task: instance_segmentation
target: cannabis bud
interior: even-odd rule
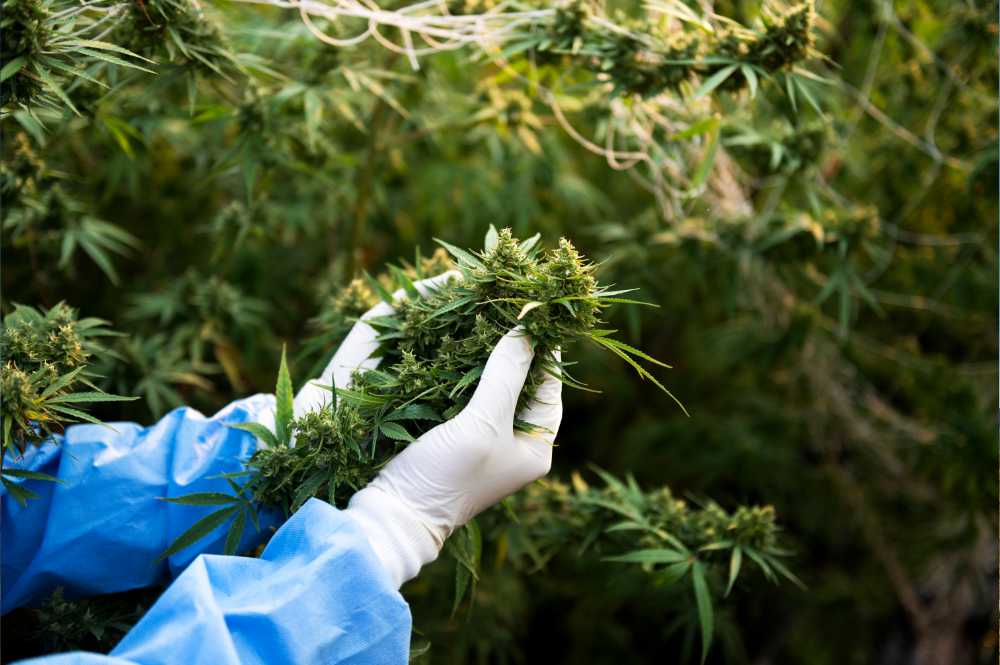
[[[79,421],[100,422],[80,409],[88,403],[130,399],[103,393],[91,383],[88,368],[92,358],[107,353],[96,338],[113,334],[105,327],[106,321],[92,318],[78,319],[75,310],[60,302],[47,311],[19,305],[3,319],[0,335],[0,355],[3,359],[0,389],[3,436],[3,452],[23,453],[27,446],[39,444],[66,424]],[[19,487],[11,492],[20,500],[27,498],[23,488]],[[16,475],[15,470],[3,469],[4,475]],[[4,482],[4,487],[14,486]]]

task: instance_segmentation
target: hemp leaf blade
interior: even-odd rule
[[[702,645],[702,652],[701,663],[705,662],[711,645],[714,629],[714,621],[712,603],[705,572],[704,564],[699,561],[694,563],[692,570],[692,580],[701,629]]]
[[[293,418],[293,401],[294,401],[292,384],[286,358],[286,350],[283,346],[276,388],[275,434],[279,444],[286,446],[290,445],[291,431],[291,422]]]
[[[224,508],[209,514],[196,522],[176,539],[156,560],[161,561],[189,547],[210,533],[225,522],[241,508],[237,505]]]
[[[238,553],[237,551],[244,531],[246,519],[246,512],[241,510],[237,515],[229,529],[224,547],[224,553],[227,555],[234,555]]]
[[[643,549],[634,551],[621,555],[613,556],[604,558],[605,561],[624,563],[640,563],[644,564],[673,563],[684,561],[689,559],[690,555],[675,550],[663,549]]]
[[[237,502],[237,498],[231,495],[214,492],[205,492],[203,493],[194,493],[177,497],[162,497],[158,500],[176,504],[198,506],[221,505],[225,505]]]
[[[380,426],[380,430],[382,434],[392,439],[407,442],[413,442],[415,439],[403,426],[395,422],[383,422]]]
[[[260,439],[266,444],[272,447],[280,445],[274,434],[264,426],[258,423],[249,422],[230,425],[230,427],[248,432]]]

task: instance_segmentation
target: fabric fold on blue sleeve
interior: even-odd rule
[[[175,538],[217,507],[185,506],[161,500],[197,492],[233,492],[221,474],[239,472],[257,447],[253,436],[230,425],[257,420],[261,414],[274,408],[273,395],[257,395],[233,403],[209,419],[190,407],[176,409],[149,428],[130,423],[71,426],[66,433],[17,459],[7,457],[3,465],[46,473],[59,478],[59,483],[17,479],[39,496],[22,505],[0,489],[0,515],[2,519],[2,612],[45,600],[57,586],[69,597],[110,593],[165,583],[189,564],[200,552],[222,552],[227,524],[222,525],[198,543],[162,562],[157,559]],[[248,549],[261,542],[279,520],[275,513],[266,513],[259,532],[250,525],[245,529],[242,548]]]
[[[194,662],[221,665],[292,663],[299,665],[403,665],[408,661],[411,621],[409,609],[358,526],[350,517],[321,501],[312,498],[279,530],[258,559],[229,556],[201,555],[173,583],[150,610],[107,657],[77,653],[27,661],[39,665],[187,665]]]

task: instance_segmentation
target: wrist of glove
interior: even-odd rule
[[[369,485],[355,494],[345,512],[360,526],[397,588],[416,575],[422,566],[434,560],[450,534],[483,510],[548,472],[551,465],[553,443],[562,417],[561,382],[558,376],[558,353],[545,365],[548,370],[531,403],[516,414],[517,402],[534,357],[529,338],[520,327],[501,338],[489,358],[471,401],[457,416],[426,432],[387,464]],[[354,370],[377,367],[378,359],[370,356],[377,349],[376,333],[364,320],[392,313],[391,304],[380,303],[358,321],[320,378],[306,385],[295,399],[295,416],[320,408],[332,399],[330,392],[315,385],[347,385]],[[458,274],[453,272],[414,284],[423,294]],[[514,431],[515,416],[535,426],[532,432]],[[393,298],[406,297],[400,291]]]
[[[394,587],[399,588],[406,581],[415,577],[422,567],[436,559],[444,543],[439,534],[427,527],[422,517],[404,501],[393,495],[380,489],[373,483],[356,493],[351,499],[348,507],[344,512],[360,526],[374,552],[387,571]]]

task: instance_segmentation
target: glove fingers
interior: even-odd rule
[[[547,365],[543,380],[536,392],[534,398],[518,413],[518,418],[547,431],[543,432],[543,438],[550,443],[553,441],[561,421],[563,412],[561,396],[562,389],[561,372],[559,365],[561,358],[560,350],[556,349],[552,354],[552,363]]]
[[[378,347],[377,331],[363,321],[374,317],[390,315],[395,311],[391,303],[380,302],[363,315],[353,328],[336,353],[321,377],[329,382],[331,376],[337,387],[345,388],[349,386],[352,374],[359,369],[375,369],[380,359],[371,357]],[[414,286],[422,296],[428,295],[432,290],[453,278],[460,277],[462,273],[452,270],[437,276],[415,282]],[[393,295],[393,302],[406,298],[405,290],[399,289]]]
[[[472,413],[485,419],[496,427],[501,428],[512,427],[515,408],[533,359],[533,353],[528,335],[519,325],[501,338],[489,357],[476,390],[467,408]]]
[[[457,279],[461,278],[461,272],[454,270],[449,271],[430,278],[414,282],[413,285],[420,294],[425,297],[434,290],[452,279]],[[362,321],[375,317],[390,315],[395,311],[393,305],[394,303],[407,297],[406,289],[398,289],[392,295],[392,303],[380,302],[360,317]]]
[[[320,386],[333,385],[340,388],[349,387],[353,373],[360,369],[374,369],[381,359],[371,357],[378,347],[377,337],[378,333],[363,321],[376,317],[390,315],[395,311],[391,303],[380,302],[366,312],[350,331],[319,378],[308,382],[295,397],[294,410],[296,417],[308,412],[317,410],[334,401],[334,395],[328,390]],[[460,278],[462,274],[454,269],[431,278],[415,282],[414,286],[424,296],[451,279]],[[393,293],[393,302],[406,297],[405,290],[401,289]]]

